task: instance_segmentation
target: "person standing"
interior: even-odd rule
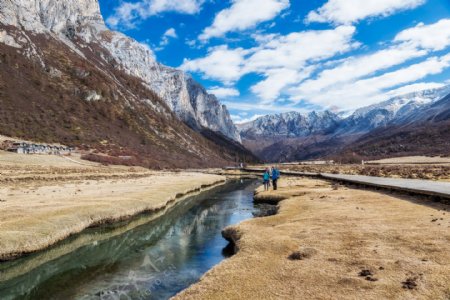
[[[267,167],[263,175],[264,190],[267,191],[269,190],[270,184],[270,172],[268,168]]]
[[[278,180],[280,177],[280,173],[278,169],[274,167],[272,167],[272,176],[273,190],[277,190],[277,184]]]

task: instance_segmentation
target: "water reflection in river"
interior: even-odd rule
[[[90,230],[72,239],[45,252],[7,264],[0,264],[0,298],[5,300],[14,299],[167,299],[198,280],[205,272],[224,259],[222,251],[228,243],[221,237],[221,231],[224,227],[251,218],[254,211],[252,200],[254,187],[257,183],[253,180],[235,180],[226,185],[195,197],[176,205],[167,212],[162,211],[156,216],[140,218],[121,226]]]

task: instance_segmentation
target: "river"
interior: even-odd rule
[[[258,213],[258,208],[253,206],[253,192],[258,184],[256,180],[241,179],[230,181],[224,185],[199,194],[152,215],[143,215],[132,220],[118,224],[89,229],[47,250],[10,262],[0,263],[0,300],[25,299],[167,299],[198,281],[203,274],[230,255],[226,242],[221,235],[222,228],[251,218]]]

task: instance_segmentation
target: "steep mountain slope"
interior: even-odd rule
[[[304,137],[316,134],[322,134],[334,131],[338,125],[340,120],[338,116],[328,111],[323,112],[312,112],[308,114],[302,114],[297,112],[293,112],[264,116],[257,119],[251,122],[237,125],[243,139],[252,139],[264,137]]]
[[[0,0],[0,134],[25,138],[45,142],[60,142],[65,144],[94,149],[113,156],[132,156],[128,163],[144,165],[155,168],[220,166],[240,160],[252,161],[255,157],[238,143],[226,108],[222,107],[213,96],[207,95],[201,87],[181,72],[162,66],[156,62],[148,50],[144,53],[142,46],[121,34],[107,31],[101,18],[96,0],[71,1],[38,0],[32,1]],[[146,72],[153,75],[166,86],[157,91],[158,81],[144,80],[144,75],[138,76],[144,62],[155,67]],[[170,99],[161,97],[170,92],[176,97]],[[173,76],[166,76],[164,72],[172,72]],[[121,55],[130,59],[120,60]],[[134,69],[132,59],[136,62]]]
[[[343,121],[337,133],[343,134],[356,133],[366,133],[380,127],[386,126],[391,123],[401,124],[404,122],[404,118],[418,111],[425,106],[438,100],[450,93],[450,86],[445,86],[440,88],[425,90],[406,94],[395,97],[383,102],[379,103],[356,110],[352,115],[344,120]]]
[[[440,88],[415,92],[395,97],[386,101],[356,110],[352,115],[344,119],[340,119],[337,115],[328,112],[312,115],[321,115],[323,118],[310,118],[308,122],[290,122],[288,115],[300,115],[296,112],[283,115],[265,116],[246,124],[238,125],[244,144],[263,160],[281,162],[318,158],[342,153],[346,156],[353,153],[353,148],[357,145],[360,155],[364,156],[385,155],[395,155],[395,149],[399,150],[403,146],[390,146],[392,150],[375,150],[381,147],[381,142],[386,147],[382,140],[385,136],[382,132],[397,132],[398,128],[402,128],[407,125],[412,126],[407,131],[420,132],[416,125],[422,123],[429,119],[442,119],[446,114],[446,108],[442,101],[437,101],[450,93],[450,85]],[[423,148],[430,148],[427,142],[437,141],[438,134],[436,130],[440,132],[445,129],[432,129],[438,124],[428,122],[427,129],[436,131],[435,138],[427,138],[424,134],[423,139],[427,139]],[[434,154],[443,151],[435,149]],[[385,143],[393,143],[388,138]],[[415,137],[410,139],[419,142]],[[364,148],[365,142],[369,148]],[[447,136],[443,132],[441,136]],[[369,142],[374,143],[371,147]],[[309,118],[299,118],[304,120]],[[379,137],[380,141],[376,141]]]
[[[303,146],[315,143],[323,137],[335,131],[339,124],[340,120],[338,116],[328,111],[318,113],[314,112],[307,114],[303,114],[296,112],[285,113],[261,117],[251,122],[238,125],[244,145],[259,157],[264,160],[269,161],[282,161],[289,160],[294,157],[298,146]]]
[[[155,60],[151,51],[145,46],[118,32],[109,31],[105,25],[101,15],[98,0],[63,0],[0,0],[0,22],[5,25],[10,25],[35,33],[51,33],[67,45],[75,52],[82,56],[85,49],[103,48],[109,50],[96,59],[100,66],[110,65],[142,80],[153,91],[162,98],[173,112],[190,126],[198,130],[205,127],[212,130],[217,131],[232,139],[240,141],[239,135],[225,107],[221,105],[215,96],[209,94],[188,75],[178,70],[161,65]],[[30,56],[37,55],[31,52]]]
[[[401,125],[395,122],[384,128],[373,131],[363,136],[350,146],[346,147],[343,153],[353,152],[362,157],[375,158],[390,156],[425,155],[450,155],[450,94],[442,99],[410,114],[403,119]]]

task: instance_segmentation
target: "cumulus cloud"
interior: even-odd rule
[[[356,29],[352,26],[340,26],[334,29],[313,31],[296,32],[285,35],[263,35],[255,36],[258,46],[248,49],[239,48],[231,49],[227,46],[212,47],[205,57],[192,60],[185,60],[180,68],[186,71],[202,73],[204,78],[218,80],[226,84],[233,83],[246,74],[253,73],[261,75],[266,79],[252,88],[253,92],[266,100],[276,99],[283,88],[290,84],[297,83],[308,75],[311,68],[306,68],[306,64],[332,57],[338,54],[346,52],[359,46],[351,39]]]
[[[178,36],[175,29],[173,28],[169,28],[163,35],[161,38],[161,40],[158,47],[155,48],[156,51],[160,51],[164,49],[170,42],[170,39],[174,39],[178,38]]]
[[[175,29],[173,28],[168,29],[166,32],[165,32],[163,36],[165,37],[176,38],[178,37]]]
[[[346,52],[360,45],[351,40],[357,28],[350,26],[340,26],[330,30],[316,30],[297,32],[291,33],[287,35],[271,35],[266,39],[259,37],[261,44],[248,59],[247,66],[248,71],[255,72],[273,69],[274,68],[281,68],[298,69],[304,67],[306,62],[315,61],[332,57],[337,54]]]
[[[427,55],[426,51],[402,45],[398,46],[392,46],[386,49],[380,50],[371,54],[355,57],[351,57],[346,59],[333,68],[324,70],[314,79],[310,79],[306,81],[295,90],[296,93],[308,95],[319,93],[325,89],[333,87],[340,84],[350,82],[356,79],[371,75],[379,71],[387,69],[405,62],[413,58],[421,57]]]
[[[427,0],[348,0],[328,0],[328,2],[318,9],[309,13],[306,19],[307,22],[315,22],[341,24],[350,24],[369,17],[374,17],[381,16],[383,17],[391,15],[399,11],[415,8],[425,3]]]
[[[212,25],[206,28],[199,37],[200,40],[207,40],[211,38],[224,36],[226,33],[234,31],[240,31],[255,27],[259,23],[273,19],[284,10],[290,6],[289,0],[232,0],[232,6],[219,12],[215,17]]]
[[[158,14],[166,12],[176,12],[184,14],[194,14],[199,12],[204,1],[205,0],[143,0],[136,2],[123,2],[114,10],[114,14],[108,17],[106,21],[108,25],[114,28],[124,27],[125,28],[133,28],[141,21]]]
[[[212,94],[219,98],[223,98],[234,97],[240,96],[240,92],[237,89],[233,88],[224,87],[214,86],[216,87],[211,87],[208,91],[209,94]]]
[[[450,54],[446,54],[448,55],[431,57],[419,63],[377,76],[367,78],[344,84],[329,90],[318,93],[307,95],[298,93],[298,90],[292,90],[292,99],[300,101],[306,98],[309,102],[326,107],[336,106],[342,109],[353,109],[371,104],[390,98],[389,91],[402,86],[413,83],[430,75],[438,74],[450,67]]]
[[[432,59],[416,66],[412,69],[406,68],[398,71],[384,74],[390,79],[382,81],[387,85],[381,85],[381,78],[387,78],[375,74],[417,58],[424,57],[435,51],[442,50],[450,46],[450,39],[446,38],[449,34],[449,30],[444,28],[447,20],[442,20],[436,23],[428,25],[421,24],[415,27],[400,32],[388,45],[386,49],[382,49],[370,54],[343,59],[332,68],[323,70],[313,79],[307,80],[297,86],[290,89],[289,93],[299,101],[306,100],[316,104],[325,105],[337,105],[345,109],[355,108],[358,104],[362,106],[378,100],[379,97],[391,96],[385,90],[400,84],[409,83],[431,74],[441,73],[442,68],[428,69],[424,66],[441,66],[446,69],[446,60]],[[400,83],[396,74],[400,74],[405,81]],[[339,99],[339,103],[330,103]],[[439,39],[433,39],[436,35]],[[362,90],[354,92],[358,88]],[[424,72],[424,76],[420,75]]]
[[[242,48],[230,49],[226,46],[220,46],[211,48],[206,56],[202,58],[191,60],[185,59],[180,68],[181,69],[188,72],[202,72],[205,78],[218,80],[228,84],[240,79],[243,74],[244,58],[249,51]]]
[[[312,71],[310,67],[309,70],[298,70],[283,68],[278,69],[271,69],[266,72],[266,79],[262,81],[251,87],[251,91],[262,99],[264,103],[270,102],[275,99],[280,95],[282,90],[288,86],[299,82],[309,76]]]
[[[407,43],[415,47],[419,47],[436,51],[445,49],[450,43],[450,19],[442,19],[436,23],[429,25],[425,25],[424,23],[420,23],[415,27],[405,30],[400,33],[395,37],[395,41]]]

